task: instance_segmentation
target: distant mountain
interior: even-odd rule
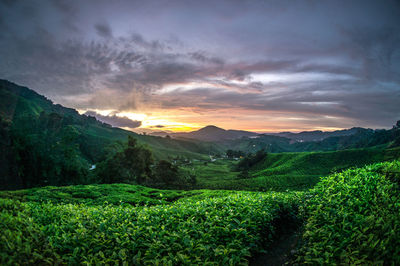
[[[361,132],[362,131],[366,131],[367,129],[356,127],[352,127],[354,128],[341,130],[333,131],[322,131],[318,130],[314,131],[305,131],[297,133],[287,132],[273,133],[268,135],[272,135],[279,136],[291,139],[299,142],[320,141],[330,137],[337,137],[348,136],[356,134]]]
[[[205,141],[214,141],[231,140],[238,139],[244,137],[254,137],[259,135],[253,132],[238,130],[227,130],[211,125],[210,125],[196,131],[181,133],[177,133],[171,134],[172,137],[179,138],[187,138],[200,140]]]

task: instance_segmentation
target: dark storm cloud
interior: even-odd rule
[[[114,115],[105,116],[98,113],[94,111],[89,111],[85,112],[85,115],[94,117],[101,121],[111,125],[115,127],[121,127],[136,128],[141,126],[141,121],[132,120],[126,117],[121,117]]]
[[[4,6],[10,7],[14,5],[17,1],[18,0],[1,0],[0,3],[1,4],[6,5]]]
[[[345,47],[348,51],[351,57],[359,59],[361,64],[361,72],[362,78],[370,80],[394,81],[399,82],[400,80],[400,44],[400,28],[386,27],[381,28],[358,28],[342,29],[342,33],[346,36],[348,42]]]
[[[0,16],[0,77],[29,86],[58,102],[85,109],[97,109],[132,110],[159,104],[165,108],[187,107],[205,111],[210,109],[239,108],[243,110],[287,112],[306,115],[317,114],[353,119],[371,125],[388,126],[400,116],[399,104],[400,78],[400,7],[397,1],[297,1],[220,1],[216,2],[200,1],[121,1],[117,4],[106,1],[33,1],[1,1]]]
[[[98,23],[94,25],[96,32],[99,36],[106,38],[111,38],[112,36],[112,31],[110,27],[107,23]]]
[[[155,50],[161,50],[165,48],[165,45],[161,42],[157,40],[152,41],[148,41],[143,38],[143,36],[137,33],[133,33],[128,39],[121,39],[131,41],[137,45],[142,47],[143,48]]]
[[[200,62],[205,63],[209,63],[218,65],[222,65],[224,64],[224,60],[222,58],[214,57],[209,57],[205,52],[197,51],[198,52],[189,53],[189,56],[194,59]]]
[[[331,82],[327,82],[319,84],[318,89],[314,88],[307,88],[307,84],[304,84],[305,88],[300,90],[295,89],[301,84],[296,84],[294,88],[286,87],[285,90],[277,90],[273,93],[268,94],[260,93],[242,93],[212,88],[200,88],[188,91],[182,90],[173,91],[160,97],[164,108],[169,108],[174,109],[178,107],[194,107],[205,111],[225,109],[237,109],[259,111],[267,111],[271,112],[278,111],[289,112],[299,115],[313,115],[318,114],[322,116],[332,116],[342,118],[349,118],[368,122],[372,124],[377,121],[381,121],[379,125],[391,124],[399,119],[400,115],[400,91],[371,91],[359,92],[351,88],[359,86],[361,84],[348,84],[342,87]],[[316,95],[316,91],[323,92]],[[180,95],[179,99],[173,95]],[[385,105],[380,104],[384,101]]]

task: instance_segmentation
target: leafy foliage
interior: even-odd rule
[[[265,244],[271,242],[275,232],[274,221],[285,213],[295,218],[300,195],[296,193],[231,193],[227,196],[199,199],[182,199],[170,205],[159,205],[151,207],[133,207],[126,204],[89,206],[84,204],[59,204],[30,202],[26,203],[4,199],[0,200],[2,222],[0,226],[3,233],[0,245],[0,263],[5,264],[22,264],[27,262],[38,264],[115,264],[125,263],[132,264],[180,264],[184,265],[225,264],[235,265],[246,262],[251,252],[260,251]]]
[[[237,170],[242,171],[247,171],[252,167],[261,162],[267,157],[267,153],[263,150],[260,150],[255,153],[256,154],[251,154],[251,153],[247,155],[241,160],[239,162],[237,165]]]
[[[153,162],[152,152],[142,146],[137,144],[137,140],[130,136],[129,135],[127,147],[121,151],[117,152],[102,162],[97,165],[96,172],[100,182],[105,183],[130,183],[143,184],[147,179],[151,177],[151,171],[150,166]]]
[[[80,134],[76,128],[68,123],[67,119],[55,113],[47,114],[42,112],[38,120],[33,119],[28,116],[24,117],[20,117],[13,122],[10,132],[11,144],[11,148],[15,157],[15,163],[14,167],[18,169],[17,175],[22,181],[22,187],[28,187],[46,185],[61,185],[87,183],[88,169],[88,165],[87,161],[83,159],[79,150],[79,146],[78,141]]]
[[[308,194],[304,209],[306,220],[304,236],[305,243],[299,261],[303,263],[320,264],[353,264],[366,265],[379,264],[396,265],[400,263],[400,198],[399,194],[400,184],[400,162],[396,161],[388,163],[380,163],[357,169],[353,169],[331,175],[322,179],[320,183]]]
[[[227,157],[232,159],[233,158],[239,158],[246,155],[245,154],[243,151],[239,150],[233,150],[229,149],[226,151],[226,155]]]
[[[62,204],[71,203],[77,204],[82,203],[89,205],[101,205],[105,202],[111,204],[118,205],[122,202],[136,206],[137,205],[154,205],[168,203],[176,200],[180,198],[201,193],[202,195],[204,192],[194,191],[164,190],[156,189],[138,185],[122,184],[97,184],[93,185],[80,185],[57,187],[52,186],[12,191],[0,191],[0,198],[17,200],[23,202],[29,201],[42,203],[51,202],[55,204],[60,203]]]
[[[168,185],[174,182],[178,179],[178,167],[165,160],[160,160],[157,164],[155,168],[155,175],[157,179],[164,183]]]

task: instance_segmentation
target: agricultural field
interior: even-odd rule
[[[204,265],[228,265],[247,264],[258,254],[269,253],[280,236],[297,230],[302,232],[296,248],[297,252],[290,258],[291,263],[326,264],[400,264],[400,237],[398,228],[400,219],[400,201],[398,193],[400,184],[400,161],[371,164],[362,168],[355,168],[325,176],[312,190],[297,192],[261,192],[218,190],[160,190],[126,184],[48,187],[14,191],[4,191],[0,193],[0,217],[1,221],[0,264],[115,264]]]
[[[394,160],[400,157],[400,148],[385,149],[374,148],[327,152],[306,152],[284,153],[269,153],[263,161],[255,165],[249,169],[249,174],[247,178],[240,178],[240,172],[235,169],[238,161],[224,158],[217,158],[214,162],[203,160],[193,160],[188,164],[181,166],[193,173],[197,178],[197,183],[196,188],[201,189],[226,189],[235,190],[264,191],[268,190],[279,191],[293,190],[298,191],[306,190],[312,188],[319,181],[321,176],[326,176],[333,172],[340,171],[353,167],[361,167],[371,163]]]
[[[2,237],[0,247],[0,264],[140,264],[165,265],[178,264],[186,265],[223,264],[235,265],[241,263],[246,263],[253,253],[260,252],[271,243],[279,226],[291,226],[297,222],[297,214],[301,193],[286,193],[224,192],[220,193],[204,191],[193,197],[186,197],[169,204],[162,203],[154,206],[134,206],[121,202],[117,204],[104,203],[97,205],[82,203],[69,204],[50,202],[45,203],[33,201],[23,202],[13,199],[0,199]]]
[[[28,189],[12,191],[0,191],[0,198],[16,200],[23,202],[51,202],[57,204],[75,203],[77,204],[82,203],[88,205],[101,205],[105,202],[118,205],[122,202],[133,205],[152,205],[163,204],[175,201],[179,198],[189,195],[196,194],[196,192],[189,191],[169,190],[163,190],[145,187],[144,186],[125,184],[98,184],[96,185],[82,185],[70,186],[52,187],[52,186]]]

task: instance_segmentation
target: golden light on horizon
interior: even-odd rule
[[[209,125],[213,125],[225,129],[242,130],[260,133],[272,133],[288,131],[293,132],[297,132],[314,130],[331,131],[345,129],[341,127],[335,127],[331,125],[321,126],[304,124],[304,122],[311,122],[317,118],[303,117],[300,113],[296,115],[282,112],[276,113],[266,112],[263,114],[255,113],[247,110],[233,109],[228,109],[223,111],[211,110],[204,112],[200,112],[194,109],[187,109],[182,108],[178,109],[155,109],[147,111],[135,112],[129,112],[125,111],[119,112],[116,110],[92,110],[103,116],[110,116],[125,117],[135,121],[141,121],[140,127],[132,128],[125,128],[123,129],[139,132],[157,132],[161,131],[168,132],[187,132],[194,131]],[[332,121],[339,118],[330,116],[325,116],[325,119]],[[88,110],[79,110],[80,113],[84,113]]]
[[[179,115],[169,114],[165,112],[159,114],[158,112],[149,114],[139,113],[126,112],[122,112],[117,114],[117,116],[122,117],[127,117],[130,119],[135,120],[142,121],[142,125],[138,128],[143,129],[147,129],[157,131],[164,131],[181,132],[192,131],[201,128],[202,126],[196,123],[190,123],[178,121],[174,120],[179,117]]]

